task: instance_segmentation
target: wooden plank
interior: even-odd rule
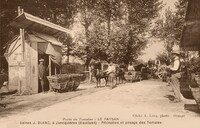
[[[51,70],[51,66],[52,62],[51,64],[51,59],[49,55],[49,76],[51,76],[52,75]]]
[[[28,50],[26,51],[29,52],[29,56],[30,54],[27,64],[30,64],[25,66],[27,66],[27,71],[28,69],[30,74],[26,74],[26,76],[29,78],[27,83],[30,83],[27,85],[31,85],[28,87],[31,91],[31,93],[38,93],[38,43],[33,41],[31,41],[31,44],[29,48],[30,48],[29,51]]]

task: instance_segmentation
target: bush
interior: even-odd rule
[[[77,63],[68,63],[70,64],[65,64],[61,66],[61,72],[62,74],[75,73],[75,74],[78,73],[76,74],[84,73],[85,69],[85,66]]]

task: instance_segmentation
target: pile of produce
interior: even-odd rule
[[[83,76],[83,74],[56,74],[58,75],[49,76],[47,77],[49,81],[49,83],[53,91],[59,92],[63,92],[74,91],[77,89],[80,84],[80,82]]]

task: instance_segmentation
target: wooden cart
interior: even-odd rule
[[[141,72],[137,71],[128,71],[126,72],[125,73],[125,79],[128,81],[133,82],[137,81],[141,81]]]
[[[50,86],[53,91],[63,93],[61,92],[75,91],[78,87],[80,84],[80,82],[82,78],[83,74],[56,74],[58,75],[49,76],[47,77],[49,81]]]

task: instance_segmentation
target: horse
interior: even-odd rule
[[[101,87],[101,79],[104,79],[105,81],[105,87],[107,87],[108,78],[109,74],[107,74],[107,73],[102,71],[102,70],[97,69],[93,69],[93,74],[96,79],[97,82],[96,87],[97,89],[100,85]]]
[[[124,70],[121,70],[117,64],[112,64],[111,66],[110,64],[110,68],[109,66],[107,70],[108,72],[108,79],[111,83],[110,87],[111,89],[115,87],[117,86],[115,85],[119,84],[117,82],[118,78],[121,80],[123,80],[123,74],[124,73],[120,72]]]
[[[125,76],[125,73],[123,69],[118,66],[116,68],[116,75],[115,73],[116,77],[115,75],[116,79],[116,84],[118,84],[117,81],[119,81],[119,84],[123,84],[123,83],[125,79],[124,74]]]
[[[93,69],[93,74],[95,77],[97,82],[96,87],[99,88],[97,87],[101,86],[101,79],[104,79],[105,81],[105,87],[108,87],[108,80],[110,80],[111,84],[111,86],[109,87],[114,88],[116,84],[115,82],[116,80],[116,72],[117,66],[115,65],[111,65],[115,67],[114,68],[110,68],[113,70],[107,71],[108,70],[103,71],[98,69]]]

